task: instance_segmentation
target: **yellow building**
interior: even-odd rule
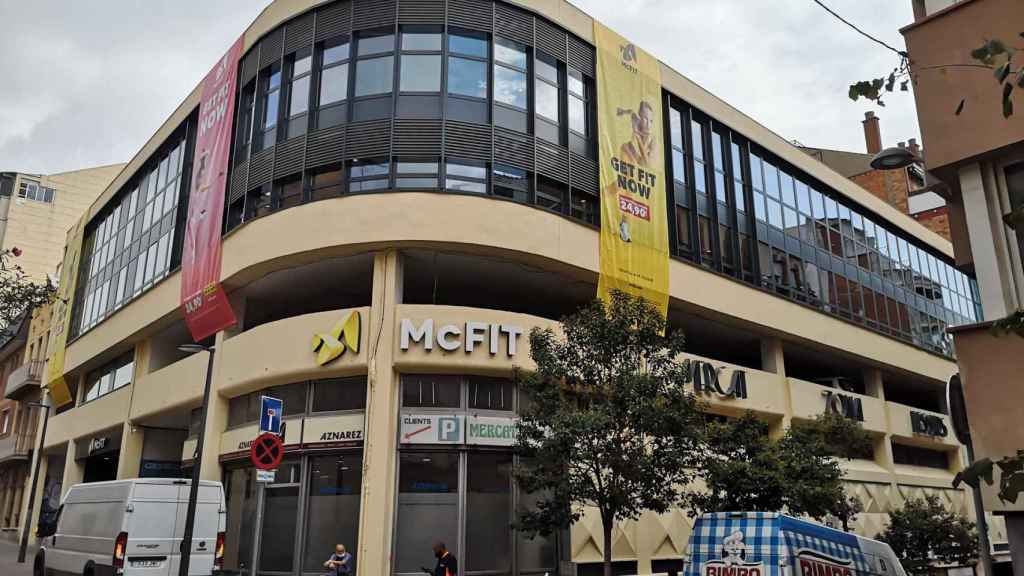
[[[215,352],[201,476],[225,482],[228,505],[227,570],[249,574],[316,574],[335,543],[347,544],[361,574],[412,574],[431,562],[430,541],[444,538],[467,574],[593,573],[601,556],[600,521],[590,513],[566,535],[530,541],[509,529],[514,509],[530,501],[512,485],[510,439],[490,432],[512,424],[519,399],[510,378],[515,366],[530,367],[527,332],[548,325],[595,297],[599,265],[596,69],[592,18],[562,0],[342,0],[276,0],[243,32],[232,161],[226,198],[221,279],[239,323],[209,339]],[[860,421],[876,440],[873,457],[845,463],[850,491],[865,505],[854,529],[873,537],[905,499],[933,493],[956,512],[971,515],[970,497],[949,485],[963,458],[944,413],[944,382],[957,370],[945,328],[978,317],[975,280],[954,267],[949,243],[662,64],[663,149],[670,207],[669,322],[687,332],[690,353],[727,373],[745,371],[747,396],[708,396],[713,411],[729,416],[752,409],[776,430],[832,409]],[[181,312],[179,260],[201,87],[194,89],[90,208],[63,369],[75,398],[50,419],[39,491],[55,494],[77,482],[181,473],[193,462],[207,358],[177,350],[191,340]],[[677,571],[692,521],[679,510],[618,525],[612,547],[621,574]],[[264,395],[283,400],[285,459],[270,483],[261,483],[248,459]],[[356,345],[334,359],[319,355],[310,342],[357,315]]]
[[[47,175],[40,175],[0,171],[0,249],[7,250],[17,247],[23,252],[16,262],[32,278],[41,281],[53,274],[62,260],[66,232],[94,202],[125,165],[115,164]]]

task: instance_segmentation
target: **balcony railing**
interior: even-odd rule
[[[44,363],[42,360],[33,360],[24,364],[12,372],[8,377],[5,389],[5,398],[17,400],[23,398],[25,394],[39,386],[41,382]]]

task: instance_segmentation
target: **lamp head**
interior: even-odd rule
[[[180,352],[191,354],[209,350],[210,349],[199,344],[185,344],[177,346]]]
[[[877,170],[891,170],[903,168],[916,163],[923,163],[922,159],[907,148],[895,147],[890,147],[879,152],[870,160],[870,166]]]

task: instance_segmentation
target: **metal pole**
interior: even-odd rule
[[[977,524],[979,535],[979,557],[985,576],[994,576],[988,530],[987,520],[985,516],[984,506],[981,493],[980,483],[977,489],[971,488],[975,510],[977,517]],[[975,459],[973,444],[970,440],[965,445],[968,462],[973,463]]]
[[[206,424],[211,388],[211,384],[214,356],[214,349],[209,348],[205,349],[209,354],[201,415],[201,423],[198,435],[192,474],[186,520],[180,553],[179,576],[188,576],[193,535],[193,528],[196,510]]]
[[[31,485],[26,513],[23,521],[24,525],[23,527],[17,560],[18,563],[24,563],[26,556],[29,532],[30,528],[29,523],[31,521],[41,462],[43,456],[42,452],[47,429],[50,406],[45,403],[45,395],[44,400],[39,406],[44,412],[44,417],[43,424],[35,457],[35,461]]]

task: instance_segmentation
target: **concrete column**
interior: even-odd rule
[[[206,421],[200,478],[203,480],[222,481],[222,471],[219,457],[220,437],[227,426],[229,401],[218,393],[220,379],[219,376],[223,358],[219,353],[222,349],[226,334],[223,330],[217,334],[215,342],[216,351],[212,368],[211,392],[207,409]],[[206,376],[205,369],[202,376]]]
[[[76,449],[75,440],[69,440],[65,458],[65,464],[61,490],[61,499],[65,496],[72,485],[83,482],[85,469],[84,463],[80,463],[76,459]]]
[[[393,361],[397,307],[402,301],[403,272],[401,254],[393,250],[375,255],[373,277],[373,295],[368,334],[369,388],[366,413],[366,425],[359,535],[359,574],[368,575],[392,573],[392,542],[397,470],[396,444],[400,396],[398,376],[393,369]]]
[[[984,320],[992,320],[1004,317],[1011,311],[1011,300],[1005,289],[1006,280],[995,240],[995,227],[990,216],[984,179],[981,164],[971,164],[960,169],[959,174],[962,199],[976,275],[979,280],[979,287],[983,308]],[[1000,220],[999,227],[1003,227]]]
[[[895,471],[891,440],[892,425],[890,420],[889,405],[884,403],[886,422],[886,433],[879,437],[875,437],[874,458],[876,463],[893,474],[892,481],[895,485]],[[862,371],[866,394],[879,399],[885,401],[884,381],[880,370],[872,368],[867,368]]]
[[[770,424],[769,435],[773,438],[781,438],[792,423],[792,397],[785,369],[785,362],[782,342],[779,338],[764,337],[760,342],[762,365],[762,370],[776,374],[780,385],[783,390],[785,402],[785,413],[779,421]]]
[[[122,425],[121,444],[117,473],[117,479],[137,478],[139,475],[145,432],[143,428],[134,426],[130,421],[126,420]]]

